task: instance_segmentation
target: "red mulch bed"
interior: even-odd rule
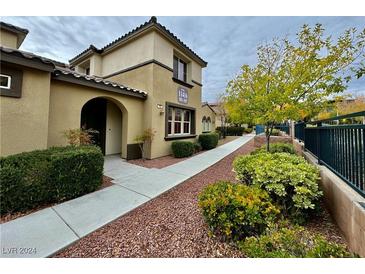
[[[215,238],[208,236],[209,230],[203,219],[197,204],[197,196],[204,187],[219,180],[235,180],[232,170],[232,162],[237,155],[249,153],[254,149],[252,140],[233,153],[211,167],[151,201],[112,222],[108,225],[92,233],[55,256],[58,257],[244,257],[244,255],[231,245],[219,241]],[[330,238],[343,243],[345,242],[337,227],[328,220],[329,216],[327,212],[309,225],[310,229],[321,232]]]
[[[58,203],[49,203],[51,204],[47,204],[40,206],[39,206],[30,210],[27,210],[22,212],[10,213],[5,215],[1,215],[0,218],[0,224],[2,223],[9,222],[9,221],[17,219],[17,218],[25,216],[45,208],[50,207],[57,204]],[[105,176],[103,176],[103,182],[102,184],[96,191],[113,185],[113,183],[111,182],[113,179],[109,177]]]
[[[191,157],[177,158],[173,157],[172,155],[167,155],[169,156],[165,156],[149,160],[136,159],[134,160],[130,160],[127,162],[133,164],[147,168],[157,168],[159,169],[172,165],[190,158]],[[240,136],[228,136],[224,139],[219,140],[218,146],[220,146],[234,140],[238,138]],[[203,152],[200,152],[193,155],[194,156],[199,154]]]

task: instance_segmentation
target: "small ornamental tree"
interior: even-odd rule
[[[148,127],[141,135],[137,135],[134,139],[135,142],[137,142],[141,151],[143,161],[144,159],[145,161],[145,156],[146,146],[151,144],[154,138],[156,132],[153,129],[149,128]]]
[[[96,130],[92,129],[76,128],[78,129],[71,129],[64,131],[64,135],[66,138],[68,143],[71,145],[75,146],[88,145],[94,144],[93,137],[94,134],[100,133]]]
[[[331,95],[343,92],[346,88],[349,81],[353,78],[356,67],[354,61],[357,60],[356,64],[362,63],[365,40],[365,29],[359,34],[355,28],[345,31],[334,43],[330,37],[324,37],[324,28],[318,23],[313,29],[305,24],[297,35],[296,43],[292,43],[287,39],[275,40],[270,44],[265,44],[257,48],[258,61],[255,66],[243,65],[239,74],[229,82],[226,91],[226,106],[230,117],[236,124],[248,119],[257,124],[262,124],[266,126],[265,134],[267,139],[267,150],[269,150],[270,138],[274,125],[290,119],[292,120],[303,119],[318,113]]]

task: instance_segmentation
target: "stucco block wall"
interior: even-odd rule
[[[109,99],[118,106],[122,112],[122,157],[125,158],[127,150],[127,144],[134,143],[133,139],[137,135],[142,133],[143,129],[143,125],[144,101],[136,98],[115,93],[78,85],[56,80],[52,80],[50,102],[49,126],[48,143],[48,147],[55,146],[66,145],[67,141],[63,134],[65,130],[78,128],[80,127],[81,111],[85,103],[94,98],[100,97]]]
[[[324,200],[332,216],[343,233],[348,243],[351,250],[352,251],[358,254],[362,257],[365,257],[365,208],[359,204],[362,203],[365,207],[365,198],[362,197],[342,180],[326,167],[322,165],[317,165],[317,159],[308,152],[303,151],[303,144],[298,142],[298,140],[294,140],[293,142],[295,149],[311,163],[320,169],[321,181],[321,186],[324,193]]]
[[[0,155],[3,156],[39,149],[43,149],[47,148],[48,125],[50,91],[50,73],[28,69],[23,69],[22,94],[21,98],[16,98],[0,96]]]
[[[16,49],[17,47],[18,39],[16,34],[10,32],[3,29],[0,29],[0,45],[3,46]]]

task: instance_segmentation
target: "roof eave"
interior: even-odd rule
[[[66,82],[80,85],[84,86],[112,92],[128,96],[136,97],[144,100],[147,99],[147,94],[143,93],[139,93],[131,91],[129,91],[126,89],[122,89],[118,87],[109,86],[102,83],[98,83],[94,81],[90,81],[80,77],[80,78],[75,77],[72,75],[67,75],[60,73],[58,73],[56,69],[56,71],[52,74],[52,79]]]
[[[50,63],[45,63],[37,59],[28,59],[24,57],[1,51],[1,61],[22,66],[28,67],[40,70],[42,71],[51,72],[54,70],[54,64]]]

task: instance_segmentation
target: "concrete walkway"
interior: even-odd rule
[[[216,148],[162,169],[150,169],[130,164],[116,156],[106,157],[104,168],[104,174],[114,179],[112,186],[28,215],[0,225],[1,252],[0,257],[46,257],[51,256],[72,243],[152,199],[206,169],[231,153],[253,138],[254,134],[242,137]]]

